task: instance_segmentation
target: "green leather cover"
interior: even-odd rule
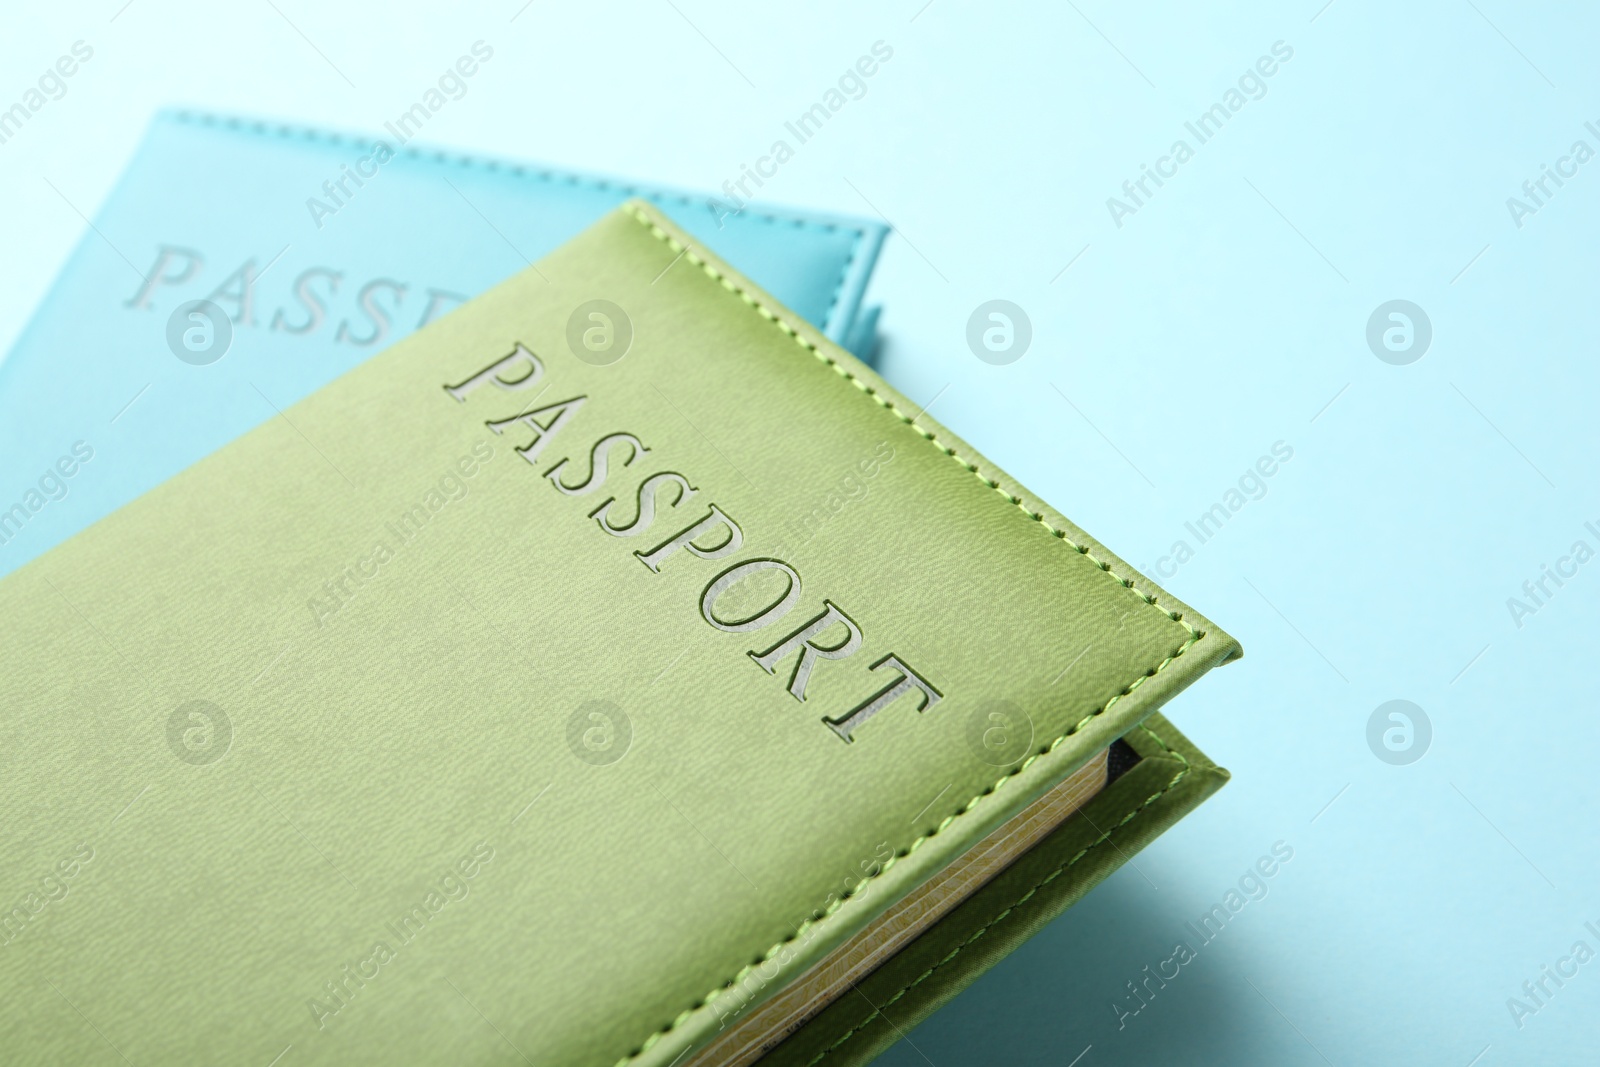
[[[769,994],[1239,648],[1223,631],[1161,591],[647,206],[632,202],[514,279],[434,323],[0,582],[7,659],[0,694],[0,1042],[9,1062],[539,1063],[667,1066]]]
[[[760,1060],[764,1067],[845,1067],[868,1062],[1039,930],[1190,810],[1221,788],[1229,777],[1159,714],[1150,716],[1126,738],[1141,760],[1021,858]]]

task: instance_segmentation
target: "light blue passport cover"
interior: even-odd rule
[[[869,357],[876,311],[862,311],[862,295],[886,232],[879,223],[798,211],[716,213],[705,196],[386,142],[394,156],[381,163],[372,139],[186,112],[158,114],[129,167],[14,347],[0,363],[0,576],[8,572],[220,447],[414,330],[539,259],[631,195],[647,198],[831,338]],[[179,360],[168,342],[168,321],[180,303],[211,299],[234,321],[231,343],[221,360],[200,366]]]

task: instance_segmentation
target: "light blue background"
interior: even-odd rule
[[[0,97],[16,96],[76,38],[92,42],[97,56],[0,154],[7,254],[0,263],[0,348],[9,345],[84,226],[103,197],[156,107],[183,102],[351,129],[375,129],[406,106],[477,37],[495,45],[497,62],[427,127],[429,141],[706,189],[736,175],[879,39],[895,57],[762,191],[767,201],[885,217],[895,225],[872,294],[886,304],[883,370],[894,383],[1125,557],[1146,569],[1278,439],[1295,458],[1166,584],[1240,638],[1248,654],[1169,708],[1178,724],[1236,776],[1222,793],[888,1053],[886,1064],[1334,1063],[1580,1063],[1597,1059],[1600,961],[1592,962],[1519,1031],[1505,1001],[1600,922],[1596,740],[1589,676],[1600,563],[1589,565],[1519,630],[1505,602],[1600,520],[1595,481],[1595,237],[1600,217],[1600,159],[1516,229],[1505,200],[1577,140],[1600,111],[1593,54],[1600,18],[1576,8],[1536,13],[1502,0],[1391,5],[1352,1],[1236,5],[1221,13],[1116,5],[813,4],[782,10],[690,0],[622,5],[482,4],[459,10],[279,0],[230,7],[112,1],[7,12]],[[1158,998],[1119,1032],[1110,1003],[1278,839],[1295,857]],[[1280,39],[1295,57],[1120,230],[1104,203]],[[982,364],[964,346],[967,314],[996,296],[1016,301],[1033,319],[1033,348],[1009,367]],[[1371,310],[1394,297],[1417,301],[1433,320],[1433,347],[1410,367],[1380,363],[1363,340]],[[1433,747],[1413,766],[1386,766],[1366,748],[1367,716],[1390,698],[1415,700],[1433,720]]]

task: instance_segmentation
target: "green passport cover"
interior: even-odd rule
[[[537,1063],[666,1067],[700,1045],[1122,735],[1146,757],[1075,818],[769,1055],[774,1062],[861,1062],[893,1038],[891,1026],[926,1014],[1224,780],[1155,710],[1207,670],[1240,654],[1229,635],[1159,589],[645,204],[632,202],[526,271],[371,360],[0,582],[7,665],[0,683],[0,1045],[8,1062]]]

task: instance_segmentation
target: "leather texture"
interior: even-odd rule
[[[1128,737],[1140,761],[999,876],[856,986],[857,996],[842,998],[763,1057],[761,1067],[848,1067],[868,1063],[1082,897],[1097,884],[1226,783],[1229,774],[1215,765],[1159,713],[1142,722]]]
[[[291,1045],[297,1063],[559,1063],[667,1067],[1110,744],[1239,646],[1204,618],[1149,582],[644,202],[631,202],[525,271],[339,379],[0,582],[13,666],[0,678],[0,868],[16,878],[15,897],[81,845],[93,850],[60,899],[24,898],[21,923],[0,957],[0,1042],[20,1062],[81,1061],[111,1043],[134,1062],[267,1061]],[[833,605],[855,621],[860,648],[817,661],[800,701],[792,695],[797,655],[768,672],[751,660]],[[941,695],[923,711],[913,694],[857,728],[850,744],[824,722],[850,712],[892,680],[873,666],[893,654]],[[800,578],[788,615],[786,586],[741,586],[709,604],[726,627],[749,615],[770,623],[753,632],[728,632],[701,615],[726,568],[764,558],[785,561]],[[634,517],[636,489],[648,478],[679,472],[696,494],[678,502],[666,491],[649,530],[612,537],[594,517],[603,497],[620,528]],[[743,532],[721,559],[658,550],[715,507]],[[632,337],[621,360],[598,366],[582,338],[599,299]],[[606,480],[578,496],[605,437],[633,435],[610,452]],[[724,532],[715,526],[693,544],[715,557]],[[1009,758],[989,747],[1000,714]]]
[[[382,165],[372,158],[372,139],[184,111],[157,116],[137,152],[37,314],[0,365],[0,483],[20,495],[80,439],[96,454],[62,497],[27,515],[20,531],[0,526],[1,575],[179,471],[463,301],[523,269],[632,195],[669,205],[693,232],[833,339],[871,353],[876,316],[857,314],[886,229],[877,222],[810,212],[750,210],[718,218],[705,196],[567,171],[390,143],[397,154]],[[182,302],[210,298],[234,321],[231,349],[211,365],[186,365],[168,348],[168,319]]]

